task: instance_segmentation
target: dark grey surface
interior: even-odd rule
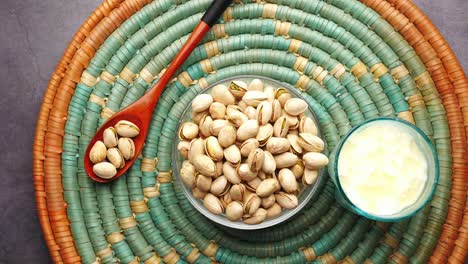
[[[48,80],[62,54],[75,32],[93,9],[99,5],[100,1],[92,0],[67,1],[62,0],[0,0],[0,57],[1,61],[0,72],[0,149],[1,153],[0,166],[0,263],[51,263],[42,235],[36,212],[32,181],[32,156],[31,151],[37,115]],[[468,10],[468,0],[417,0],[415,1],[434,22],[448,40],[466,70],[468,66],[468,49],[464,48],[468,45],[468,19],[462,14]]]

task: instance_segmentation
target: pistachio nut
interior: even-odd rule
[[[92,147],[89,153],[89,157],[90,161],[94,164],[104,161],[106,158],[107,153],[107,149],[105,145],[102,141],[96,141]]]
[[[104,145],[108,148],[115,147],[118,145],[118,137],[116,129],[113,127],[107,127],[103,132],[103,141]]]
[[[243,201],[245,190],[246,192],[246,188],[245,185],[240,183],[241,184],[236,184],[232,185],[229,192],[230,194],[231,199],[235,201]]]
[[[302,183],[305,185],[311,185],[315,183],[318,177],[318,171],[316,170],[305,169],[304,172],[304,174],[302,178]]]
[[[244,82],[240,81],[234,81],[230,83],[229,88],[228,88],[230,92],[236,99],[240,99],[243,97],[247,90],[247,86]]]
[[[213,102],[213,97],[209,94],[199,94],[201,95],[197,95],[192,101],[192,110],[195,112],[202,112],[208,110],[210,106]]]
[[[275,172],[276,168],[276,162],[273,156],[269,151],[265,151],[264,154],[264,160],[262,168],[262,171],[266,174],[272,174]]]
[[[208,211],[216,215],[222,214],[224,211],[224,206],[223,206],[221,201],[214,195],[210,193],[207,193],[203,200],[203,204]]]
[[[204,142],[202,138],[198,138],[191,141],[190,144],[188,152],[188,158],[191,162],[194,158],[194,157],[205,154]]]
[[[212,136],[211,135],[211,128],[213,121],[212,117],[209,115],[204,115],[200,120],[199,125],[199,129],[202,135],[206,137]]]
[[[125,165],[125,160],[122,154],[119,150],[118,148],[111,148],[107,149],[107,158],[111,164],[112,163],[117,169],[123,168]]]
[[[248,118],[249,119],[257,119],[256,114],[256,108],[255,108],[251,106],[247,106],[243,111],[244,113]]]
[[[182,140],[191,140],[198,136],[199,132],[199,130],[198,125],[192,122],[186,122],[182,124],[179,130],[179,138]]]
[[[305,151],[314,152],[321,152],[324,148],[324,141],[318,137],[313,135],[309,133],[300,133],[298,137],[298,143]]]
[[[248,120],[242,124],[237,131],[237,140],[242,141],[246,140],[250,138],[255,138],[258,132],[259,128],[258,122],[255,120]]]
[[[237,169],[238,174],[241,179],[245,181],[249,181],[254,179],[257,175],[257,172],[255,172],[251,171],[248,164],[246,163],[242,163]]]
[[[266,124],[261,126],[260,125],[256,138],[261,146],[263,147],[272,136],[273,134],[273,126],[269,123]]]
[[[262,201],[261,206],[266,209],[271,207],[275,202],[276,200],[274,194],[272,194],[264,198],[262,198]]]
[[[199,199],[204,199],[207,194],[207,192],[202,191],[196,187],[192,189],[192,194],[194,198]]]
[[[215,161],[219,161],[223,159],[224,154],[223,153],[223,149],[220,145],[217,138],[213,136],[209,136],[211,137],[206,138],[204,142],[205,151],[208,156],[213,160]]]
[[[298,159],[297,155],[294,154],[290,152],[287,152],[274,156],[276,164],[277,169],[286,168],[290,167],[297,163]]]
[[[130,138],[119,138],[118,144],[118,148],[122,154],[125,160],[129,160],[133,158],[135,155],[135,148],[134,141]],[[186,140],[185,142],[189,144],[188,140],[187,142]]]
[[[282,107],[280,102],[276,99],[275,99],[271,102],[272,106],[272,116],[271,121],[275,122],[276,120],[277,122],[278,118],[282,116]]]
[[[220,129],[218,136],[218,140],[221,147],[226,148],[230,146],[236,142],[236,131],[235,127],[231,125],[228,125]]]
[[[132,138],[138,135],[140,131],[140,129],[133,123],[129,121],[125,120],[121,120],[115,125],[115,129],[117,133],[119,136]]]
[[[242,181],[241,180],[236,169],[236,168],[229,164],[229,162],[224,162],[223,165],[223,173],[226,178],[230,183],[234,184],[238,184]]]
[[[256,172],[260,171],[260,170],[262,167],[264,160],[264,151],[260,148],[258,148],[249,154],[249,155],[247,160],[250,170]]]
[[[299,145],[298,140],[298,136],[290,133],[290,134],[287,135],[287,140],[289,141],[291,148],[290,146],[291,152],[292,152],[297,155],[301,155],[303,152],[303,150],[301,146]]]
[[[249,138],[241,144],[240,149],[241,155],[244,157],[248,157],[248,156],[253,150],[257,149],[260,145],[258,140],[254,138]]]
[[[228,87],[222,84],[221,84],[214,86],[211,91],[211,95],[212,95],[214,101],[217,102],[221,103],[226,106],[231,105],[235,103],[235,98],[231,92],[229,91]]]
[[[224,150],[224,156],[225,160],[231,164],[232,166],[236,167],[240,164],[241,160],[241,154],[239,149],[236,145],[232,145],[225,149]]]
[[[195,173],[196,175],[195,167],[191,164],[188,162],[186,162],[184,161],[179,173],[179,175],[183,183],[187,186],[191,188],[195,187]]]
[[[212,184],[212,177],[206,176],[202,174],[197,174],[195,177],[195,184],[198,189],[204,192],[209,192]]]
[[[267,101],[268,97],[267,96],[264,92],[260,91],[247,91],[242,98],[242,100],[249,106],[257,107],[262,101]]]
[[[226,114],[226,107],[224,104],[217,102],[213,102],[209,108],[209,112],[210,114],[213,119],[224,119]]]
[[[272,106],[270,102],[266,101],[263,101],[257,106],[256,111],[256,118],[259,124],[262,125],[267,124],[271,119],[273,112]]]
[[[308,107],[308,105],[306,101],[302,99],[298,98],[292,98],[288,100],[287,100],[284,106],[284,110],[290,115],[293,116],[297,116],[305,112]]]
[[[291,98],[292,98],[292,95],[284,88],[279,88],[276,90],[275,97],[279,102],[280,102],[282,107],[284,107],[286,102]]]
[[[311,118],[305,116],[301,118],[299,122],[299,132],[302,133],[309,133],[316,136],[318,135],[318,129],[315,123]]]
[[[259,208],[261,204],[261,200],[256,194],[252,193],[246,197],[246,198],[243,204],[244,206],[244,213],[249,215],[253,215]]]
[[[232,123],[237,127],[239,127],[243,124],[248,120],[249,120],[248,116],[242,112],[238,106],[234,106],[230,105],[227,107],[226,118],[226,119]]]
[[[298,186],[295,175],[294,175],[292,171],[286,168],[284,168],[279,171],[278,175],[278,179],[283,190],[289,193],[293,193],[297,191],[298,190]]]
[[[205,116],[209,116],[209,112],[208,111],[198,112],[193,112],[192,110],[192,121],[197,124],[199,125],[200,124],[200,120]]]
[[[276,137],[285,137],[287,134],[289,130],[289,125],[288,121],[285,116],[280,116],[275,122],[273,128],[273,135]]]
[[[266,149],[272,154],[274,154],[274,155],[283,153],[287,151],[289,151],[291,145],[290,144],[289,140],[285,138],[275,137],[273,137],[269,139],[266,145]]]
[[[302,161],[298,161],[297,163],[290,168],[294,175],[295,175],[296,179],[300,179],[303,176],[304,172],[304,163],[303,165]]]
[[[110,179],[114,177],[117,173],[117,169],[116,168],[112,163],[108,162],[101,162],[94,165],[93,166],[93,172],[99,177],[105,179]]]
[[[252,225],[261,223],[262,222],[266,219],[267,215],[267,211],[265,209],[261,208],[257,209],[252,216],[244,220],[243,222],[246,224]]]
[[[263,87],[264,85],[262,80],[258,79],[253,79],[250,83],[247,88],[248,91],[263,91]]]
[[[225,207],[234,200],[231,199],[231,197],[229,193],[228,191],[227,193],[220,197],[221,202],[224,208]]]
[[[210,127],[210,133],[215,136],[218,136],[221,129],[226,126],[230,125],[228,121],[223,119],[217,119],[213,121]]]
[[[243,214],[243,206],[241,202],[237,201],[233,201],[227,205],[226,208],[226,218],[231,221],[237,221],[241,219]]]
[[[207,176],[214,177],[216,176],[216,165],[213,160],[209,157],[205,155],[196,155],[191,161],[191,162],[194,166],[196,170],[197,171],[202,174]]]
[[[262,180],[261,180],[257,177],[252,180],[247,182],[246,188],[251,191],[254,192],[256,192],[257,187],[258,187]]]
[[[328,157],[321,153],[311,152],[309,152],[304,155],[303,156],[303,160],[306,168],[313,170],[316,170],[321,168],[327,165],[328,163]]]
[[[298,206],[298,201],[297,196],[293,194],[289,194],[284,192],[280,192],[277,194],[275,194],[276,202],[283,208],[288,209],[292,209]]]
[[[280,184],[276,178],[270,178],[262,181],[259,185],[256,190],[256,194],[260,197],[267,197],[274,193],[280,186]]]
[[[274,203],[271,207],[267,209],[267,218],[270,219],[276,217],[281,214],[282,210],[282,208],[278,203]]]
[[[226,194],[230,189],[230,184],[227,180],[225,176],[220,176],[212,182],[210,189],[210,192],[215,195],[218,196],[222,196]]]

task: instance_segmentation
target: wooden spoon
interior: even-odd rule
[[[115,180],[127,171],[137,158],[143,147],[147,134],[153,111],[161,94],[173,75],[190,54],[200,41],[230,4],[233,0],[214,0],[203,16],[198,24],[180,51],[173,60],[167,69],[156,84],[143,96],[132,104],[110,117],[99,129],[88,145],[85,154],[84,167],[88,175],[95,181],[104,183]],[[120,120],[127,120],[139,127],[140,131],[139,135],[133,138],[135,146],[135,156],[130,160],[128,160],[123,168],[117,170],[117,174],[110,179],[104,179],[96,175],[93,171],[93,164],[89,157],[89,152],[96,141],[103,139],[103,131],[107,128],[113,126]]]

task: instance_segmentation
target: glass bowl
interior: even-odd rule
[[[381,117],[370,119],[352,128],[340,141],[330,155],[329,159],[330,163],[328,167],[329,174],[336,186],[336,190],[335,195],[338,202],[346,208],[355,213],[374,220],[386,222],[396,222],[410,217],[414,215],[425,206],[427,205],[435,191],[439,177],[439,167],[437,155],[434,147],[432,143],[422,130],[410,123],[401,119],[386,117]],[[372,214],[363,210],[353,203],[347,196],[340,182],[338,170],[338,161],[340,156],[340,152],[345,142],[353,133],[371,125],[383,122],[389,123],[393,126],[397,126],[414,138],[416,143],[424,155],[428,166],[427,176],[427,180],[420,195],[414,203],[404,208],[395,214],[385,215],[380,215]]]
[[[313,198],[323,180],[323,173],[325,168],[319,169],[317,180],[313,185],[307,186],[301,185],[301,191],[297,194],[298,200],[298,206],[290,210],[283,209],[280,215],[274,218],[267,219],[261,223],[252,225],[246,224],[241,221],[234,222],[227,219],[224,214],[216,215],[208,211],[204,206],[202,200],[193,197],[191,189],[184,184],[179,176],[179,172],[182,166],[183,158],[177,149],[180,140],[176,135],[173,147],[173,169],[175,177],[189,202],[202,214],[209,219],[219,224],[230,228],[246,230],[255,230],[273,226],[283,222],[295,215],[298,212]],[[260,76],[248,75],[242,75],[224,79],[213,84],[195,95],[210,93],[211,89],[215,86],[220,84],[224,84],[228,86],[231,81],[236,80],[244,81],[248,84],[251,80],[256,79],[262,80],[265,86],[271,86],[275,88],[281,87],[286,89],[291,93],[293,98],[298,98],[305,99],[296,88],[272,79]],[[181,124],[191,120],[192,107],[190,102],[184,110],[178,124],[176,131],[179,131]],[[311,118],[317,126],[318,130],[318,136],[321,137],[319,124],[315,115],[309,105],[305,115]]]

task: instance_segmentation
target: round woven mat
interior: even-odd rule
[[[83,169],[83,154],[88,143],[100,124],[113,114],[142,96],[170,62],[212,0],[106,0],[86,21],[75,36],[51,78],[39,116],[34,147],[34,179],[38,211],[48,247],[55,263],[160,263],[293,263],[336,263],[407,263],[463,263],[468,252],[467,175],[468,80],[449,46],[428,18],[409,0],[269,0],[265,2],[239,1],[226,11],[220,24],[216,25],[190,57],[159,100],[142,156],[125,176],[110,184],[97,184],[89,179]],[[366,119],[378,116],[396,116],[415,123],[434,141],[439,157],[441,177],[435,196],[429,205],[412,219],[394,224],[379,223],[359,217],[343,209],[335,202],[333,185],[329,179],[320,188],[320,195],[293,219],[281,225],[258,231],[234,231],[214,225],[192,207],[174,181],[171,170],[171,153],[176,124],[183,108],[199,90],[218,80],[240,74],[263,75],[295,86],[301,90],[318,117],[324,135],[330,148],[353,126]]]

